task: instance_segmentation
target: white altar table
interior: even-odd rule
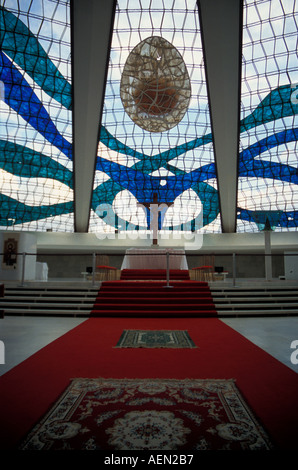
[[[146,249],[130,248],[126,250],[126,253],[120,270],[127,269],[167,269],[167,253],[170,253],[169,260],[169,269],[175,269],[188,270],[188,266],[186,256],[184,250],[176,249]]]

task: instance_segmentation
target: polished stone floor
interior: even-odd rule
[[[298,373],[298,364],[293,364],[290,357],[297,347],[294,349],[291,348],[292,341],[298,340],[298,317],[271,317],[267,318],[259,317],[255,318],[232,318],[221,320],[222,321],[229,326],[234,329],[253,343],[280,361],[293,370]]]
[[[0,376],[48,344],[77,326],[87,320],[78,318],[48,317],[8,316],[0,320],[0,339],[2,347],[1,352],[4,348],[4,358],[0,356]],[[294,351],[291,347],[292,342],[298,339],[298,317],[273,317],[267,318],[258,317],[254,318],[231,318],[220,320],[222,321],[293,370],[298,373],[298,364],[291,363],[291,356]]]
[[[62,317],[40,317],[18,316],[5,316],[4,319],[0,319],[0,340],[4,342],[5,356],[5,364],[0,364],[0,375],[2,375],[7,371],[29,357],[36,352],[48,344],[69,331],[84,321],[86,319],[81,319]]]

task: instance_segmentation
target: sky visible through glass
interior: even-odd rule
[[[202,233],[221,233],[218,191],[198,12],[196,0],[119,0],[117,4],[107,80],[90,218],[89,232],[115,232],[114,223],[106,224],[98,215],[97,208],[102,203],[110,203],[117,218],[145,230],[147,222],[145,211],[137,204],[154,196],[152,186],[168,197],[167,202],[173,203],[165,214],[164,227],[168,228],[199,221]],[[2,39],[1,114],[0,141],[1,229],[74,231],[72,140],[70,6],[68,1],[46,0],[3,0],[4,14],[1,18]],[[297,165],[296,138],[297,116],[295,88],[298,84],[297,61],[297,8],[295,0],[245,0],[244,4],[239,162],[237,232],[258,231],[253,215],[256,211],[279,210],[282,214],[277,230],[297,230]],[[164,132],[148,132],[137,125],[126,113],[120,95],[121,78],[129,53],[149,36],[163,36],[181,55],[189,75],[191,87],[191,99],[183,119],[171,129]],[[57,68],[60,78],[52,81],[39,73],[34,59],[51,61],[50,76]],[[25,32],[32,36],[25,47],[20,44]],[[38,56],[38,43],[46,54]],[[290,98],[294,107],[288,110]],[[32,62],[31,70],[24,64]],[[168,187],[170,192],[161,192]]]

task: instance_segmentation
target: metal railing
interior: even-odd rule
[[[49,257],[61,256],[74,258],[83,257],[86,264],[86,259],[90,260],[92,271],[91,276],[92,286],[96,285],[96,260],[98,256],[103,254],[110,257],[116,257],[124,258],[125,254],[113,253],[92,252],[92,253],[43,253],[30,253],[25,252],[21,253],[15,253],[13,257],[21,257],[21,276],[20,283],[22,287],[25,283],[26,264],[29,256],[34,256],[38,259],[45,259]],[[264,259],[264,267],[266,272],[266,258],[269,257],[271,264],[275,257],[280,257],[283,259],[288,256],[298,256],[298,252],[284,253],[270,253],[272,254],[249,252],[251,253],[213,253],[209,254],[197,253],[193,254],[185,252],[185,258],[189,261],[193,258],[199,258],[205,256],[214,256],[214,260],[221,258],[227,257],[232,269],[229,273],[229,279],[232,279],[232,285],[235,286],[237,278],[238,259],[241,257],[252,257],[256,260],[259,256]],[[171,277],[170,279],[171,265],[170,260],[172,256],[181,256],[181,249],[177,254],[171,250],[170,252],[160,253],[159,256],[166,256],[166,287],[170,287]],[[128,256],[141,256],[137,253],[129,253]],[[5,282],[5,275],[3,275],[4,271],[2,269],[2,278],[1,282]],[[142,254],[142,256],[152,256],[147,252]],[[265,271],[264,279],[271,280],[267,277]],[[86,274],[79,269],[80,274]],[[156,256],[156,252],[151,254]],[[1,253],[2,258],[5,254]],[[189,268],[190,272],[193,268]]]

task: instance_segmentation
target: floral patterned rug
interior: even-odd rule
[[[196,348],[195,344],[190,337],[187,331],[181,330],[124,330],[118,342],[116,347],[121,348]]]
[[[179,451],[222,450],[269,450],[273,448],[269,438],[240,393],[233,380],[211,380],[189,379],[181,380],[159,379],[78,379],[73,380],[67,389],[45,417],[35,427],[20,446],[20,450],[113,450],[117,451],[138,450],[175,450]]]

